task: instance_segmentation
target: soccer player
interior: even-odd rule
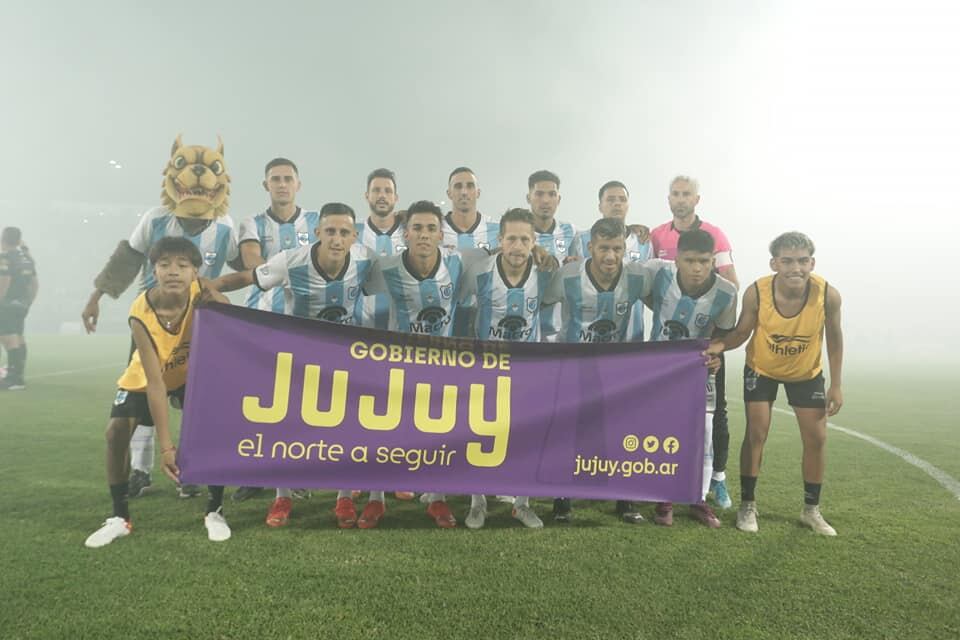
[[[756,532],[758,528],[755,492],[765,442],[770,428],[772,405],[782,383],[798,422],[803,446],[802,465],[805,504],[800,517],[802,523],[822,535],[835,536],[837,531],[820,515],[819,502],[824,472],[827,417],[835,415],[843,404],[841,386],[843,343],[841,324],[841,295],[821,277],[813,273],[815,245],[807,236],[798,232],[788,232],[777,237],[770,245],[772,275],[757,280],[744,293],[742,311],[735,329],[710,346],[706,352],[715,354],[738,347],[748,339],[744,372],[744,392],[747,426],[741,450],[741,499],[736,525],[741,531]],[[821,366],[822,344],[825,334],[831,384],[826,390]]]
[[[540,302],[552,274],[540,270],[535,264],[532,252],[535,242],[535,216],[525,209],[510,209],[499,220],[499,252],[471,265],[465,272],[459,295],[459,313],[463,312],[467,317],[465,335],[479,340],[536,342],[540,341]],[[530,506],[529,497],[519,496],[513,499],[512,516],[529,528],[543,528],[543,523]],[[471,497],[471,506],[465,521],[467,528],[481,529],[485,523],[487,502],[485,495],[477,494]]]
[[[498,232],[497,224],[482,216],[477,207],[477,202],[480,196],[480,190],[475,173],[469,167],[457,167],[449,174],[447,193],[452,207],[444,219],[442,246],[451,249],[468,249],[473,248],[496,249]]]
[[[562,264],[566,261],[577,233],[576,227],[570,223],[556,221],[555,215],[561,200],[560,190],[560,178],[554,173],[547,170],[539,170],[530,175],[528,179],[528,191],[526,199],[533,214],[537,245],[542,247]]]
[[[27,249],[21,244],[22,236],[21,229],[14,227],[6,227],[0,235],[0,343],[7,352],[8,369],[6,377],[0,381],[0,390],[16,391],[25,389],[25,369],[27,354],[27,347],[23,336],[26,315],[38,292],[38,280],[34,262]]]
[[[146,258],[154,244],[164,237],[186,237],[200,250],[202,261],[198,271],[199,277],[212,279],[219,276],[224,266],[228,264],[234,268],[240,268],[238,243],[233,221],[228,214],[214,220],[179,218],[162,205],[151,209],[141,216],[140,221],[129,238],[129,247]],[[151,473],[154,465],[154,437],[153,424],[141,423],[135,431],[130,443],[131,464],[130,497],[136,497],[148,490],[152,483]],[[96,288],[91,294],[82,313],[82,320],[88,333],[95,332],[99,316],[99,302],[105,292]],[[141,293],[156,284],[153,265],[147,258],[141,270]],[[193,485],[178,485],[177,489],[179,497],[188,498],[199,495],[200,488]]]
[[[696,180],[688,176],[677,176],[671,181],[668,196],[668,202],[673,215],[672,220],[653,229],[650,234],[655,257],[675,261],[679,239],[683,233],[696,229],[704,230],[713,237],[715,249],[715,269],[723,278],[739,287],[739,283],[733,261],[731,244],[721,229],[700,219],[695,210],[700,201],[699,186]],[[729,450],[729,433],[725,393],[725,368],[721,357],[721,367],[716,376],[716,406],[713,429],[714,467],[710,489],[718,507],[725,509],[733,505],[725,481],[725,472]]]
[[[405,250],[404,233],[400,217],[395,209],[398,198],[395,174],[390,169],[380,168],[371,172],[367,177],[367,186],[364,196],[369,208],[369,214],[365,221],[357,224],[357,241],[379,257],[392,256]],[[363,326],[386,330],[389,326],[390,298],[385,294],[363,297]]]
[[[625,245],[624,258],[626,262],[644,262],[653,256],[653,249],[648,237],[649,231],[644,225],[632,224],[627,226],[626,219],[630,208],[629,193],[625,185],[621,181],[611,180],[601,186],[598,192],[598,209],[602,218],[617,218],[622,222],[625,228]],[[591,239],[590,231],[581,231],[576,236],[570,251],[570,256],[580,259],[589,257],[588,243]],[[642,324],[639,328],[639,334],[643,333]]]
[[[371,255],[367,249],[356,244],[356,224],[354,211],[348,205],[340,203],[326,203],[319,212],[319,225],[316,230],[317,241],[312,244],[282,251],[254,269],[221,277],[210,284],[220,290],[231,290],[252,284],[265,294],[279,288],[286,293],[285,314],[343,324],[361,325],[361,291],[370,273]],[[278,488],[276,497],[268,512],[266,524],[271,527],[286,526],[292,510],[292,489]],[[356,510],[349,490],[340,490],[334,510],[339,528],[351,528],[357,524]],[[380,508],[377,523],[384,512],[382,492],[379,496]]]
[[[642,262],[624,264],[624,254],[626,250],[626,230],[620,218],[612,216],[596,221],[590,230],[591,238],[587,246],[589,259],[567,262],[553,279],[542,300],[544,307],[559,303],[561,307],[561,323],[558,336],[561,342],[585,343],[620,342],[643,338],[628,335],[627,329],[637,302],[642,300],[649,294],[651,287],[651,273]],[[553,514],[554,521],[569,522],[572,516],[569,498],[555,498]],[[626,522],[641,522],[642,518],[628,501],[618,501],[617,510]],[[550,308],[544,308],[541,313],[550,313]]]
[[[188,365],[193,316],[201,291],[198,279],[198,271],[202,262],[201,253],[187,238],[165,237],[152,244],[149,254],[154,284],[136,298],[130,309],[129,324],[136,349],[125,371],[118,381],[118,389],[106,431],[107,453],[106,465],[108,482],[113,504],[113,516],[85,540],[85,545],[91,548],[102,547],[132,531],[128,504],[129,444],[134,427],[145,422],[155,425],[161,447],[162,469],[172,480],[178,481],[179,472],[175,459],[176,450],[170,433],[167,400],[168,395],[177,398],[182,405]],[[232,533],[222,514],[223,486],[210,486],[208,505],[204,521],[210,541],[226,541]],[[227,302],[227,298],[212,290],[209,294],[214,301]]]
[[[404,243],[407,248],[400,253],[378,259],[365,288],[367,294],[386,293],[390,298],[390,329],[398,332],[447,337],[452,336],[459,292],[461,274],[464,270],[464,256],[460,252],[440,247],[444,237],[444,217],[439,207],[428,201],[416,201],[408,207],[404,222]],[[441,493],[426,493],[424,499],[428,504],[427,513],[440,528],[452,528],[456,526],[456,520]],[[487,256],[482,250],[478,255]]]
[[[712,236],[704,230],[692,230],[680,235],[675,262],[654,259],[647,263],[655,272],[652,289],[648,301],[654,313],[650,341],[666,341],[716,337],[733,328],[736,321],[737,287],[716,274],[714,268],[714,241]],[[703,484],[701,501],[691,506],[691,515],[710,528],[721,527],[720,521],[704,499],[710,486],[713,467],[712,436],[713,414],[715,407],[715,373],[708,376],[705,430]],[[654,523],[670,527],[673,522],[673,507],[672,503],[660,502],[655,509]]]

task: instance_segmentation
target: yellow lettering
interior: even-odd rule
[[[429,348],[427,358],[427,364],[431,365],[440,366],[440,350],[437,348]]]
[[[256,446],[252,439],[242,439],[238,444],[238,454],[243,457],[248,457],[252,454],[250,452],[255,450]]]
[[[368,463],[368,447],[364,445],[352,447],[350,454],[351,461],[359,463]]]
[[[414,425],[420,432],[441,434],[450,432],[454,428],[456,421],[457,398],[458,388],[452,385],[444,385],[440,417],[436,418],[430,417],[431,384],[417,383],[416,388],[414,411]]]
[[[466,447],[466,459],[471,465],[481,467],[495,467],[501,465],[506,455],[510,429],[511,387],[511,379],[506,376],[497,376],[496,409],[494,420],[487,421],[484,414],[485,386],[481,384],[471,384],[469,406],[469,425],[472,432],[481,436],[490,436],[494,438],[493,447],[490,452],[484,452],[480,442],[469,442]]]
[[[251,422],[258,423],[275,424],[284,419],[287,413],[293,358],[293,354],[288,352],[278,352],[276,362],[276,369],[272,405],[266,408],[262,406],[260,398],[255,396],[244,396],[242,402],[242,412],[245,419]]]
[[[487,369],[496,368],[498,360],[497,355],[492,353],[484,352],[483,355],[483,361],[482,368]]]
[[[306,365],[304,371],[304,383],[301,408],[301,416],[305,424],[315,427],[335,427],[340,425],[344,420],[347,392],[348,372],[339,370],[334,371],[328,411],[317,409],[321,369],[318,365]]]
[[[386,413],[379,415],[375,413],[375,398],[371,395],[361,395],[359,402],[359,421],[363,427],[369,430],[381,430],[386,431],[395,429],[399,425],[401,417],[404,380],[404,370],[393,368],[390,371],[389,377]]]
[[[463,368],[472,368],[476,362],[476,358],[473,352],[467,351],[459,352],[457,357],[459,366]]]
[[[510,371],[510,353],[501,353],[500,356],[500,362],[499,369],[505,371]]]
[[[363,359],[367,356],[368,350],[366,345],[363,341],[359,341],[351,344],[350,351],[350,355],[355,359]]]
[[[380,343],[376,343],[371,345],[369,349],[369,358],[375,361],[380,361],[384,360],[387,356],[387,350],[386,346]]]

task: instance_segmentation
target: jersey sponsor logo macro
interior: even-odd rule
[[[509,315],[503,318],[498,322],[497,327],[489,327],[489,337],[509,341],[525,341],[532,335],[533,328],[528,327],[526,319],[522,316]]]
[[[581,330],[579,336],[580,342],[600,343],[616,341],[617,337],[617,325],[613,321],[606,319],[599,319],[590,324],[586,330]]]
[[[317,314],[317,319],[324,321],[340,324],[352,324],[352,319],[348,314],[347,310],[341,306],[335,305],[326,307]]]
[[[809,348],[812,337],[800,335],[794,336],[779,334],[772,334],[767,341],[767,345],[768,349],[772,354],[780,356],[795,356],[803,353]]]
[[[664,323],[662,333],[669,341],[685,339],[690,337],[688,327],[682,323],[674,320],[669,320]]]
[[[410,332],[420,334],[435,334],[441,332],[450,322],[451,318],[443,308],[439,307],[426,307],[419,311],[415,321],[410,321]]]

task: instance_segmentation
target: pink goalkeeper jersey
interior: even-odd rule
[[[680,232],[674,228],[672,220],[655,228],[650,233],[650,238],[653,248],[653,257],[668,260],[676,260],[677,248]],[[716,268],[721,268],[733,264],[731,245],[725,234],[717,227],[709,223],[703,221],[697,216],[691,229],[701,229],[707,232],[713,237],[715,245],[714,251]]]

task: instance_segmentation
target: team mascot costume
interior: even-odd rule
[[[95,331],[99,315],[99,301],[104,293],[117,299],[131,284],[142,270],[142,290],[153,284],[152,265],[148,263],[147,256],[153,243],[165,236],[185,236],[197,244],[204,259],[199,275],[206,278],[216,278],[225,264],[240,268],[236,236],[232,221],[227,214],[230,190],[230,179],[224,160],[222,139],[215,149],[200,145],[184,145],[179,134],[172,147],[170,157],[164,169],[160,204],[144,214],[129,240],[121,241],[94,282],[96,287],[81,315],[87,333]],[[129,497],[139,496],[151,486],[151,473],[154,462],[154,435],[152,425],[139,425],[132,438],[130,447],[132,471],[129,484]],[[182,498],[200,493],[198,488],[183,486],[179,490]]]
[[[224,161],[222,140],[218,140],[218,147],[214,149],[199,145],[184,145],[179,134],[172,147],[170,158],[164,170],[161,197],[162,206],[167,212],[180,219],[185,230],[190,231],[201,228],[205,221],[221,218],[227,214],[230,191],[230,178]],[[144,265],[146,255],[132,247],[129,241],[125,240],[120,242],[107,264],[94,281],[96,289],[116,299],[130,286]]]

